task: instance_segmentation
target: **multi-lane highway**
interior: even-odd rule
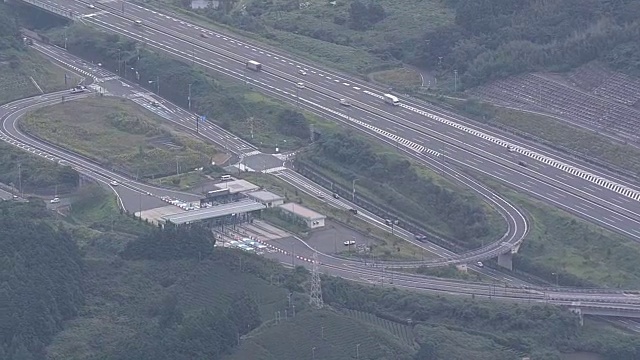
[[[503,282],[497,284],[477,283],[433,278],[391,271],[383,266],[366,266],[325,254],[319,254],[319,259],[322,263],[322,269],[327,273],[366,283],[391,283],[396,287],[415,290],[505,299],[524,302],[541,302],[578,308],[595,312],[600,311],[614,311],[631,316],[640,315],[640,299],[635,292],[626,292],[602,289],[581,290],[577,289],[553,289],[529,287],[522,283],[514,284]],[[25,113],[40,107],[59,103],[68,92],[59,92],[13,102],[0,107],[0,119],[2,123],[0,138],[25,150],[54,161],[63,160],[81,172],[106,184],[115,179],[121,183],[117,188],[121,198],[132,198],[130,208],[136,209],[136,199],[164,195],[180,197],[191,195],[154,187],[127,179],[119,174],[103,168],[89,160],[61,148],[30,137],[20,132],[17,126],[18,119]],[[117,79],[112,79],[109,88],[113,95],[131,97],[126,91],[135,93],[135,89]],[[177,119],[189,119],[193,116],[185,117],[167,115],[178,113],[179,109],[165,102],[161,111],[156,108],[148,108],[160,115],[164,114],[173,121]],[[291,179],[298,174],[292,173],[285,176],[299,186],[299,181]],[[238,140],[237,149],[244,149],[247,145]],[[73,60],[78,65],[88,65],[78,63],[78,59],[70,57],[66,60]],[[218,134],[216,139],[220,140],[225,134]],[[80,98],[88,95],[80,95],[75,98]],[[184,123],[187,128],[191,123]],[[282,261],[290,261],[288,257]],[[200,134],[205,137],[211,135]]]
[[[632,238],[640,241],[640,194],[628,183],[602,170],[586,168],[585,164],[577,162],[551,150],[474,127],[460,119],[405,98],[401,98],[401,106],[387,106],[380,98],[384,90],[341,74],[305,64],[286,55],[202,28],[189,22],[129,3],[123,7],[121,2],[96,3],[97,9],[90,9],[85,2],[69,0],[49,0],[47,4],[68,10],[87,24],[131,38],[176,57],[248,82],[254,87],[270,95],[284,99],[321,114],[326,118],[342,122],[392,143],[429,163],[438,163],[443,154],[447,163],[493,177],[512,187],[537,197],[549,203]],[[264,64],[264,70],[258,73],[246,70],[243,63],[251,58]],[[337,103],[340,98],[349,98],[354,106],[343,108]],[[297,90],[294,85],[299,82],[305,82],[305,89]],[[133,20],[143,20],[143,26],[133,26]],[[526,161],[526,166],[519,165],[519,161]],[[305,71],[307,75],[300,75],[299,70]],[[510,145],[514,151],[507,151]]]
[[[95,83],[89,86],[90,89],[103,94],[127,98],[175,124],[195,132],[194,115],[148,92],[136,84],[127,83],[120,78],[100,67],[86,62],[58,47],[36,43],[32,46],[53,60],[93,79]],[[424,262],[416,262],[399,264],[391,262],[386,265],[415,267],[419,265],[440,266],[449,264],[468,263],[495,257],[523,239],[528,229],[525,217],[515,208],[477,182],[461,173],[455,172],[460,180],[486,197],[488,201],[502,213],[508,226],[503,236],[495,242],[480,249],[461,254],[457,254],[431,243],[422,243],[414,239],[414,235],[400,228],[395,228],[395,234],[441,257],[441,259]],[[246,163],[252,156],[245,156],[257,152],[253,146],[214,124],[208,122],[200,125],[198,135],[221,146],[226,143],[230,151],[238,155]],[[314,196],[322,195],[330,205],[346,210],[357,207],[345,199],[334,199],[329,190],[323,188],[291,170],[282,167],[275,169],[274,175],[296,187]],[[128,209],[143,210],[156,206],[158,201],[153,198],[165,194],[156,189],[150,197],[142,196],[142,192],[122,196],[123,202]],[[526,284],[517,279],[489,268],[475,268],[473,269],[496,281],[514,284]],[[360,218],[374,226],[389,232],[389,227],[385,224],[383,219],[363,209],[358,208]],[[271,156],[275,160],[267,162],[281,165],[282,161],[268,154],[261,154],[262,158]],[[7,104],[7,107],[15,110],[20,109],[20,105]],[[9,127],[15,128],[17,114]],[[13,133],[17,137],[24,136],[14,129]],[[182,196],[183,201],[191,198]],[[272,171],[266,168],[257,170]],[[157,106],[150,105],[155,101]]]

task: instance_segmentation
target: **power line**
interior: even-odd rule
[[[310,305],[318,309],[323,308],[323,300],[322,296],[321,283],[318,267],[317,252],[314,252],[313,257],[312,275],[311,282],[310,301]]]

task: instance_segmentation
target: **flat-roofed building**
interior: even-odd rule
[[[228,189],[230,194],[240,193],[244,193],[257,190],[260,187],[245,180],[239,179],[241,180],[227,181],[216,184],[215,185],[216,188],[221,189]]]
[[[274,193],[262,190],[256,191],[246,193],[247,197],[259,202],[269,208],[275,207],[283,204],[285,199],[284,197]]]
[[[223,204],[207,208],[202,208],[198,210],[194,210],[163,216],[161,219],[164,224],[183,225],[199,222],[217,220],[221,223],[237,223],[249,220],[248,216],[252,213],[267,208],[262,204],[248,199],[242,201]]]
[[[282,212],[292,217],[293,218],[303,222],[308,228],[312,229],[325,226],[325,222],[326,216],[325,216],[303,206],[295,203],[286,203],[278,206]]]

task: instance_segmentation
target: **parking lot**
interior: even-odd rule
[[[361,250],[373,243],[366,235],[337,223],[330,221],[326,221],[324,228],[315,230],[311,233],[311,236],[306,240],[309,244],[311,246],[321,252],[333,254],[346,251],[356,251]]]

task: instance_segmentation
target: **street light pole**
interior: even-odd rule
[[[554,272],[554,273],[551,274],[554,275],[556,280],[556,287],[559,287],[559,274]]]
[[[360,344],[356,344],[356,359],[359,359],[359,348],[361,344],[359,343]]]
[[[192,84],[190,84],[192,83],[188,84],[188,110],[191,111],[191,88]]]
[[[117,72],[118,76],[120,75],[121,63],[121,48],[119,48],[117,49],[118,53],[118,67]]]
[[[358,179],[357,178],[352,180],[352,202],[356,203],[355,202],[355,184],[357,180],[360,180]]]
[[[156,83],[157,87],[157,94],[159,95],[160,84],[159,79],[159,75],[157,75]]]

